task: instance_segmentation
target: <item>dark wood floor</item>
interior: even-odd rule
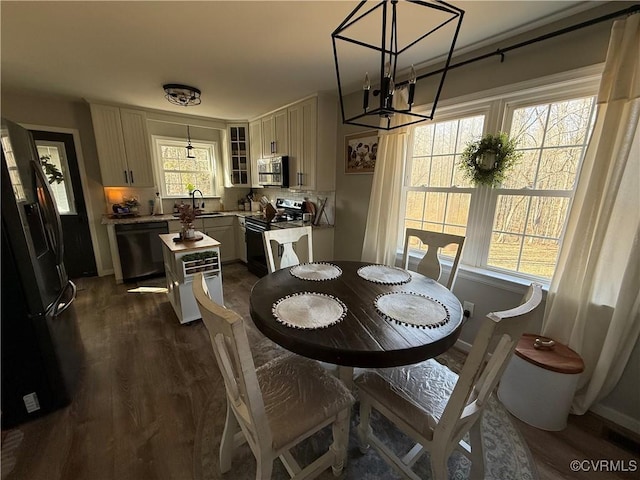
[[[79,326],[86,351],[86,362],[80,387],[71,406],[3,433],[2,479],[38,480],[75,479],[115,479],[122,480],[191,479],[193,475],[193,447],[198,421],[208,396],[214,389],[223,388],[206,332],[200,320],[184,326],[179,324],[164,293],[130,293],[131,285],[115,285],[113,277],[80,279],[76,310],[80,320]],[[554,433],[541,431],[514,420],[526,439],[536,460],[541,480],[560,479],[596,479],[638,478],[638,473],[573,473],[570,469],[570,460],[634,459],[640,463],[640,458],[604,439],[600,434],[600,423],[594,416],[571,417],[569,426],[565,431]],[[225,303],[248,319],[248,294],[257,277],[248,273],[242,264],[231,264],[223,267]]]

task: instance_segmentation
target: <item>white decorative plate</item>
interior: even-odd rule
[[[272,312],[277,321],[285,325],[293,328],[308,329],[313,329],[326,328],[339,322],[346,316],[347,308],[345,304],[340,300],[328,294],[307,292],[300,292],[282,298],[273,304]]]
[[[391,285],[397,285],[407,283],[411,280],[411,274],[407,271],[399,268],[382,265],[370,265],[359,268],[357,272],[360,277],[371,282],[380,284]]]
[[[290,269],[290,273],[296,277],[305,280],[320,281],[331,280],[340,277],[342,274],[342,270],[337,266],[329,263],[321,262],[314,262],[312,263],[305,263],[294,266]]]
[[[423,328],[436,328],[445,325],[450,319],[450,315],[446,306],[440,302],[436,300],[426,296],[411,292],[390,292],[384,294],[378,295],[375,300],[375,306],[378,312],[386,318],[401,324]]]

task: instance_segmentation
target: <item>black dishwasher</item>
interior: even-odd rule
[[[147,222],[128,224],[117,224],[115,228],[123,280],[128,281],[144,277],[165,275],[161,240],[158,235],[169,233],[168,222]]]

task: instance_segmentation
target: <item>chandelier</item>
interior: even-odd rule
[[[463,10],[439,0],[364,0],[348,15],[332,34],[332,40],[341,111],[343,123],[378,129],[389,130],[432,119],[451,59],[464,14]],[[423,55],[430,43],[447,45],[445,65],[441,72],[439,81],[432,78],[433,74],[417,75],[414,65],[424,61]],[[353,92],[353,86],[357,78],[362,79],[362,102],[346,101],[345,96]],[[431,105],[431,111],[424,113],[412,111],[416,93],[420,93],[421,103]],[[401,123],[397,121],[392,124],[392,118],[397,114],[404,114],[409,119]]]
[[[165,97],[172,104],[183,106],[190,106],[199,105],[201,102],[201,91],[194,87],[178,84],[164,84],[163,88],[165,92]]]

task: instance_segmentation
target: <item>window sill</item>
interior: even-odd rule
[[[467,265],[460,263],[458,269],[457,280],[463,279],[474,282],[480,283],[515,293],[524,294],[527,288],[533,281],[542,284],[543,291],[548,292],[549,285],[549,281],[542,279],[537,279],[522,277],[505,273]],[[442,259],[442,265],[443,271],[441,275],[447,279],[451,270],[452,262],[446,259]],[[420,257],[410,253],[409,267],[415,269],[420,259]],[[402,261],[403,251],[398,251],[396,265],[403,266]]]
[[[464,265],[459,265],[458,272],[458,278],[464,278],[468,280],[496,287],[501,289],[523,294],[532,282],[541,283],[543,291],[547,292],[549,287],[549,282],[542,279],[530,279],[491,270]]]

